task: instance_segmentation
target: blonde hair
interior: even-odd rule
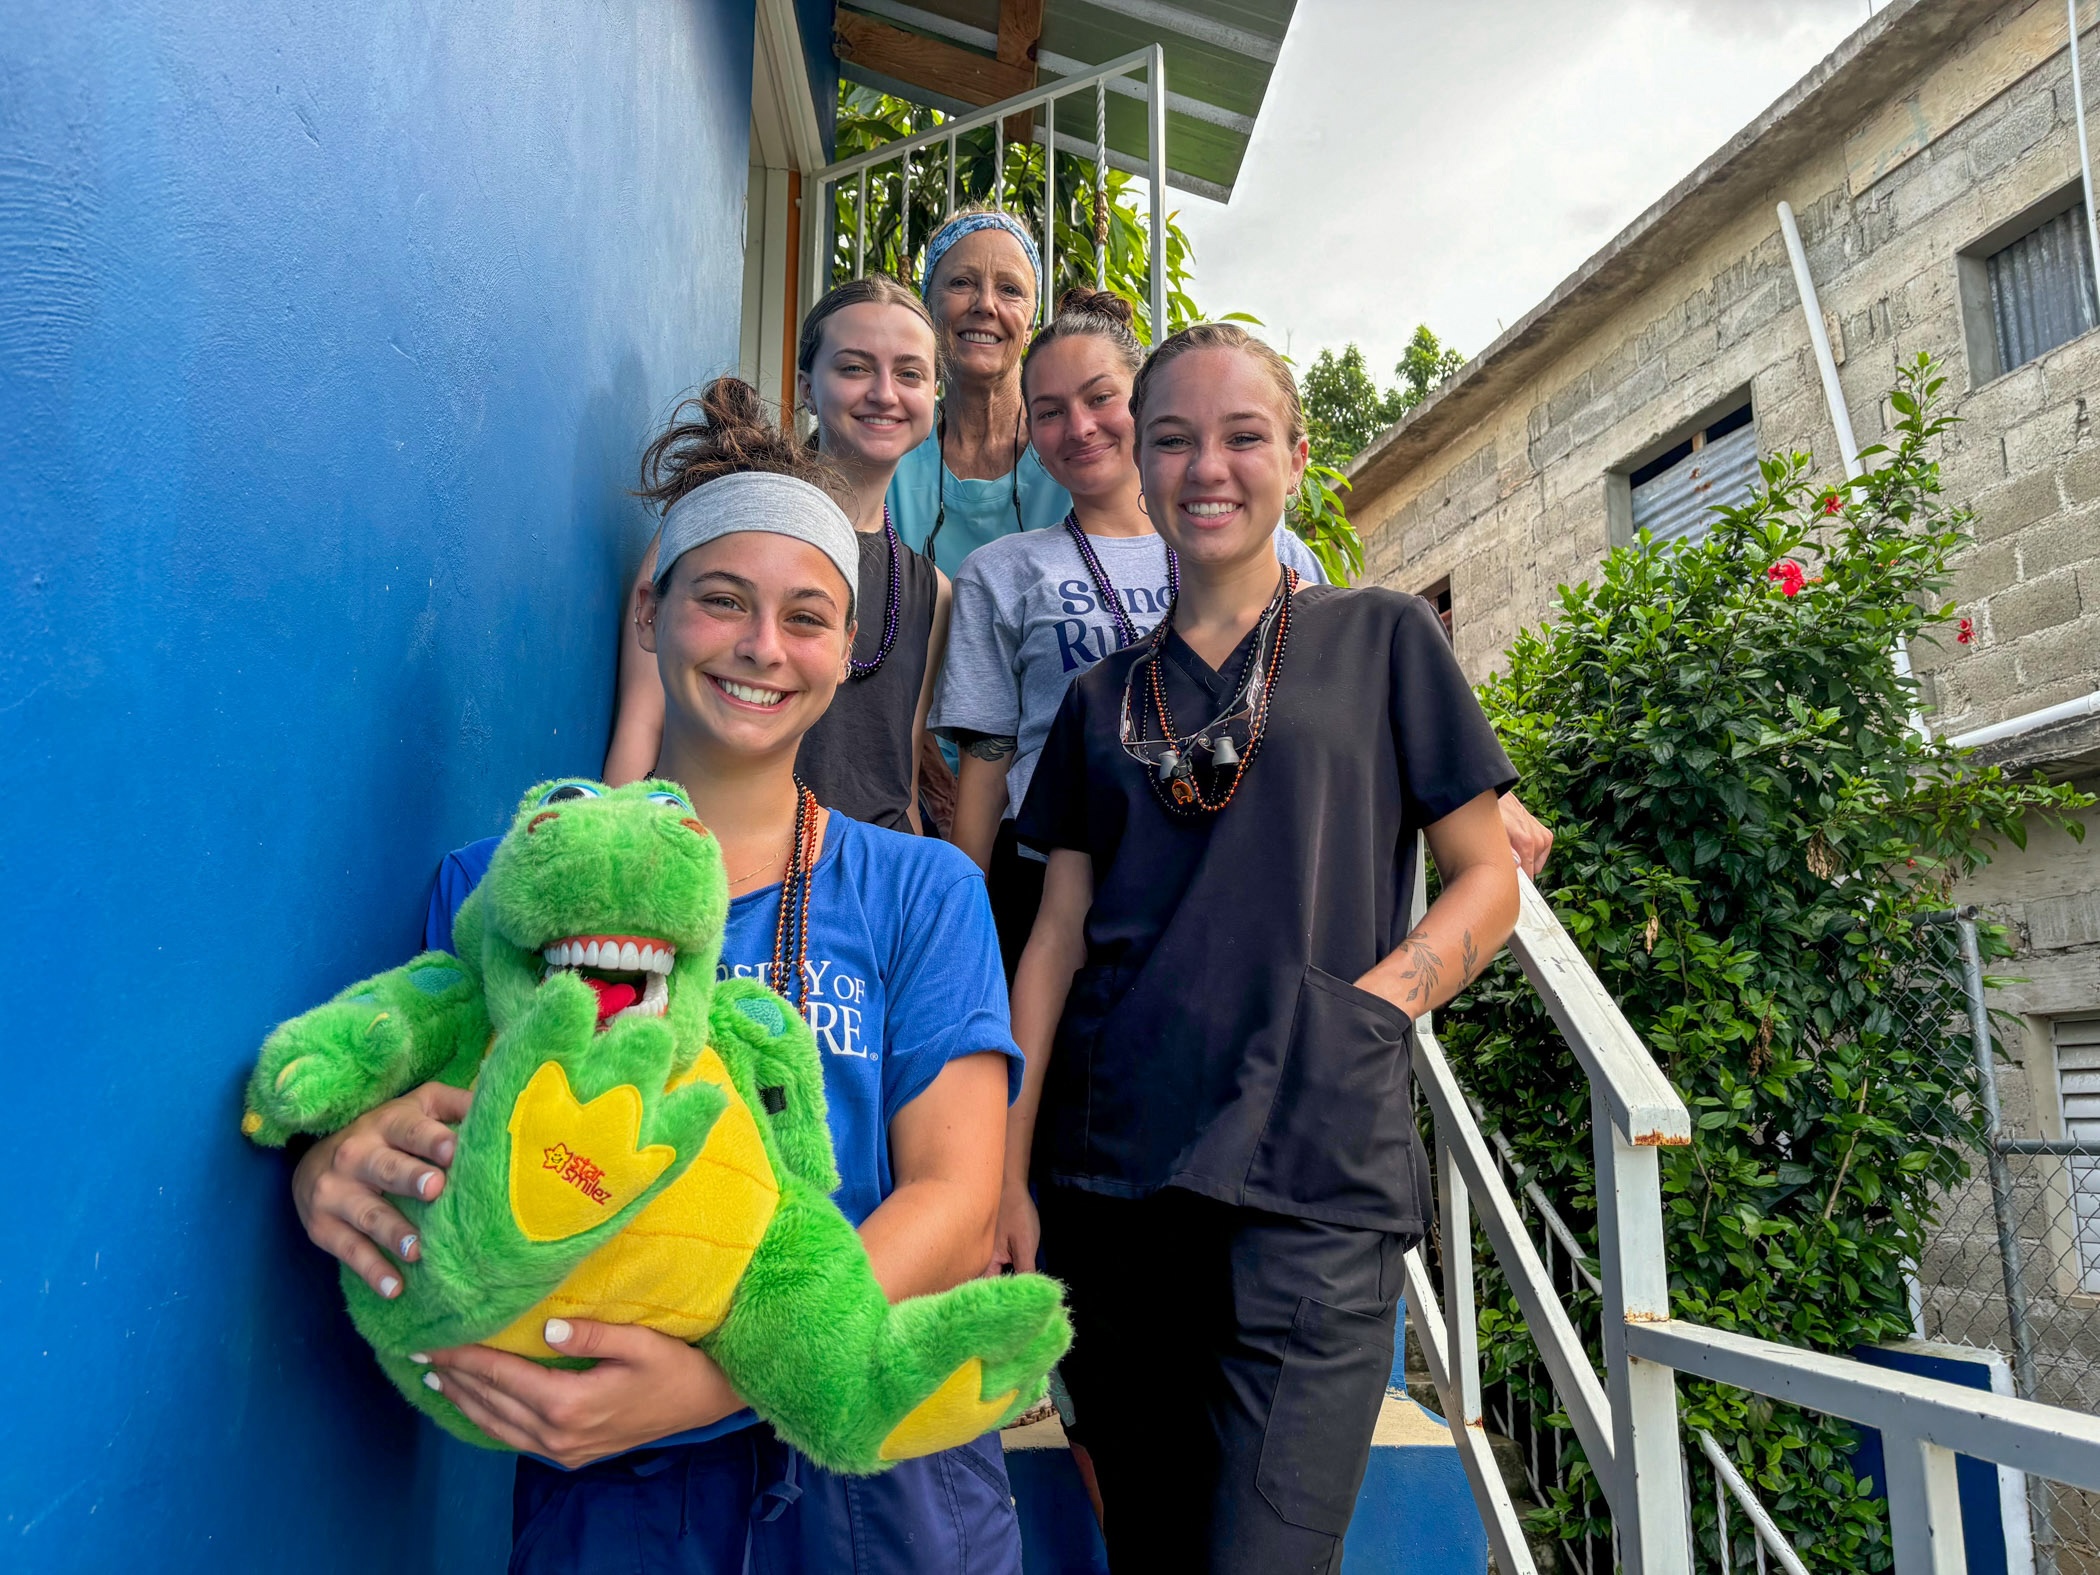
[[[1134,380],[1130,403],[1134,422],[1141,428],[1145,401],[1160,370],[1181,355],[1195,350],[1218,349],[1235,351],[1254,361],[1272,383],[1288,432],[1288,443],[1294,448],[1309,435],[1296,382],[1288,364],[1276,350],[1235,323],[1199,323],[1175,333],[1153,350]]]

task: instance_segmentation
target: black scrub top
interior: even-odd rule
[[[1088,852],[1095,878],[1084,964],[1073,979],[1048,1070],[1035,1147],[1038,1178],[1112,1195],[1141,1196],[1166,1185],[1294,1217],[1408,1234],[1423,1231],[1428,1179],[1411,1112],[1409,1017],[1355,984],[1407,934],[1415,833],[1484,793],[1508,791],[1516,777],[1426,602],[1391,590],[1308,587],[1297,592],[1263,745],[1224,811],[1189,821],[1170,814],[1153,795],[1145,766],[1122,750],[1118,726],[1126,679],[1145,647],[1130,647],[1093,666],[1069,688],[1017,821],[1017,838],[1035,847]],[[1253,633],[1217,673],[1173,633],[1163,648],[1163,678],[1178,732],[1187,734],[1225,709]]]
[[[803,737],[798,748],[797,771],[822,805],[864,822],[908,833],[916,750],[915,722],[925,676],[938,591],[936,571],[930,560],[906,546],[901,556],[898,629],[891,650],[874,674],[842,682],[825,712]],[[887,531],[859,532],[859,585],[854,659],[871,662],[881,648],[890,569]]]

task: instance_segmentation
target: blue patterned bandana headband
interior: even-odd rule
[[[922,297],[930,300],[930,288],[939,261],[954,244],[967,235],[992,228],[1001,229],[1016,239],[1029,262],[1035,277],[1037,300],[1041,301],[1043,281],[1040,255],[1035,241],[1025,226],[1009,214],[997,211],[969,214],[952,220],[937,231],[928,244],[923,265],[920,288]]]

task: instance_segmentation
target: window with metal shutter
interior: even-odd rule
[[[1988,257],[1986,266],[2000,372],[2012,370],[2091,330],[2100,320],[2100,310],[2096,310],[2094,276],[2085,206],[2082,202],[2042,224]]]
[[[2100,1146],[2100,1015],[2056,1019],[2054,1030],[2059,1099],[2066,1140]],[[2079,1262],[2080,1289],[2100,1294],[2100,1159],[2073,1158],[2068,1161]]]
[[[1655,544],[1680,539],[1694,542],[1706,534],[1714,507],[1737,504],[1759,483],[1758,445],[1747,405],[1711,423],[1688,440],[1630,474],[1633,532],[1648,530]]]

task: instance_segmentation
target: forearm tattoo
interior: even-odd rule
[[[963,745],[965,752],[976,758],[990,762],[1002,759],[1013,753],[1018,742],[1014,736],[994,735],[977,735]]]
[[[1410,1012],[1417,1015],[1434,1004],[1439,985],[1447,969],[1446,961],[1426,937],[1418,930],[1407,937],[1396,951],[1403,965],[1398,981],[1406,987],[1402,1005]],[[1457,989],[1462,989],[1476,977],[1480,969],[1479,950],[1468,928],[1462,932]]]

